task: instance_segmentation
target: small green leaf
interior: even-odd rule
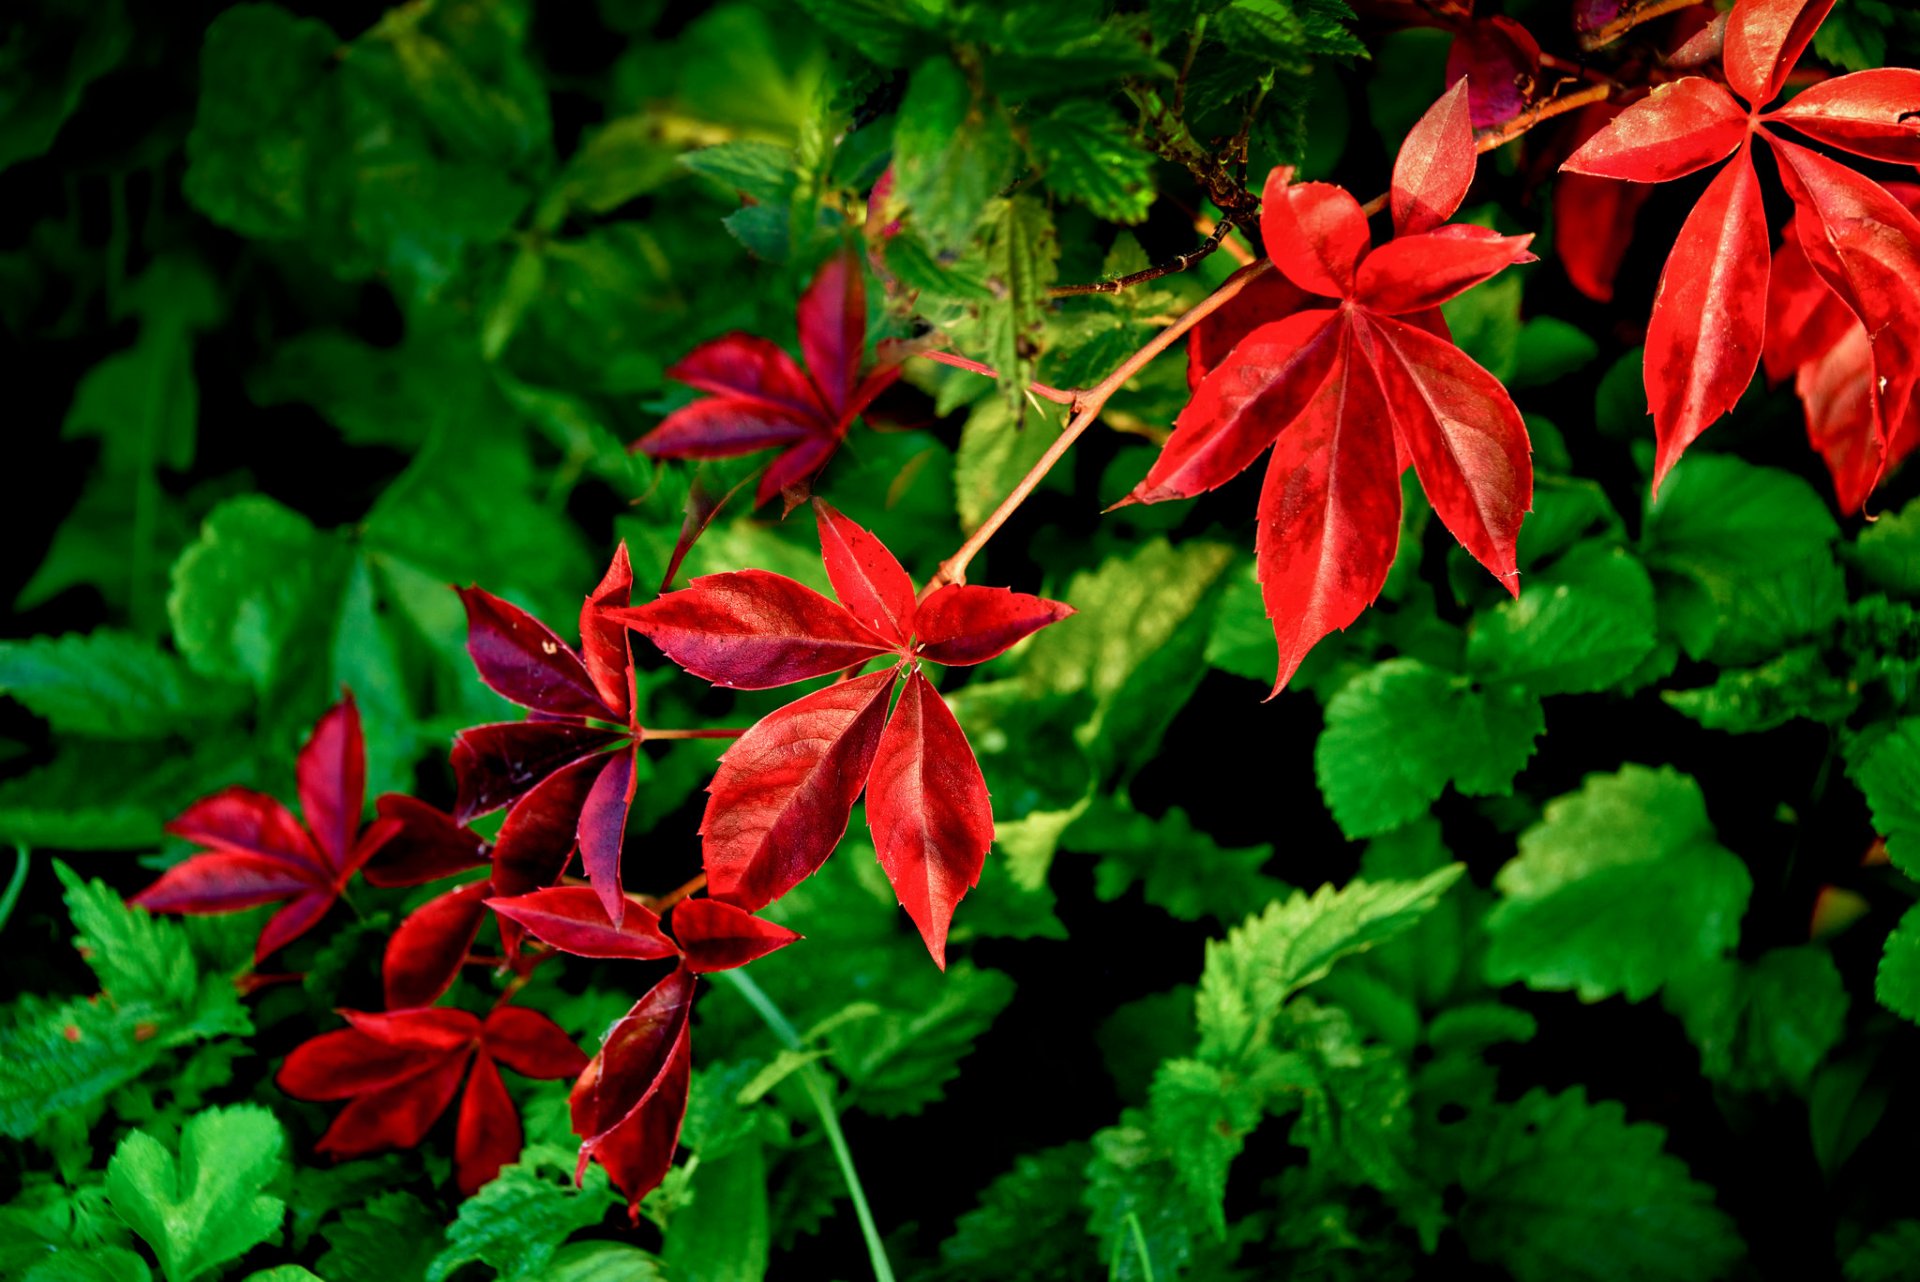
[[[1047,183],[1056,193],[1078,201],[1103,220],[1132,224],[1144,220],[1154,200],[1152,156],[1137,145],[1116,109],[1106,102],[1075,98],[1028,122],[1028,137],[1032,148],[1046,168]]]
[[[996,101],[977,99],[965,75],[945,56],[924,61],[913,73],[896,117],[894,154],[895,194],[906,204],[913,224],[936,250],[956,249],[968,240],[991,199],[1005,186],[1014,162],[1015,143],[1004,111]]]
[[[619,1199],[612,1193],[603,1169],[590,1167],[583,1185],[576,1188],[572,1180],[575,1154],[546,1146],[529,1146],[516,1163],[504,1167],[498,1176],[461,1204],[457,1218],[446,1230],[447,1245],[432,1261],[426,1272],[427,1282],[444,1282],[463,1266],[476,1261],[494,1269],[501,1280],[539,1278],[563,1242],[574,1232],[600,1222]]]
[[[239,1257],[277,1231],[284,1217],[285,1203],[262,1192],[279,1172],[286,1133],[270,1112],[257,1106],[243,1105],[197,1113],[182,1130],[178,1157],[150,1135],[137,1131],[122,1139],[107,1168],[107,1191],[115,1210],[154,1251],[168,1282],[185,1282]]]
[[[1566,553],[1546,570],[1526,578],[1519,598],[1476,615],[1468,640],[1468,664],[1491,679],[1519,682],[1540,695],[1602,691],[1629,676],[1655,645],[1654,586],[1638,560],[1623,550],[1590,543]]]
[[[1849,774],[1866,798],[1877,830],[1885,839],[1888,856],[1897,867],[1910,876],[1920,877],[1920,718],[1908,718],[1894,723],[1878,735],[1863,735],[1850,744],[1847,754]]]
[[[0,642],[0,693],[12,697],[49,722],[54,732],[114,739],[160,738],[189,728],[199,722],[232,715],[240,704],[241,688],[202,678],[152,643],[115,630],[101,629],[91,633]]]
[[[442,1221],[412,1193],[398,1190],[377,1195],[362,1206],[348,1208],[319,1231],[328,1248],[315,1265],[328,1282],[382,1282],[386,1279],[422,1277],[441,1247]]]

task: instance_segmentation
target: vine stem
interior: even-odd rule
[[[1650,0],[1610,21],[1595,31],[1581,37],[1580,44],[1586,50],[1596,50],[1619,38],[1638,25],[1692,6],[1699,0]]]
[[[930,349],[914,353],[925,359],[984,376],[998,378],[998,373],[992,367],[948,351]],[[1072,405],[1080,394],[1077,390],[1064,390],[1038,383],[1028,383],[1028,390],[1038,397],[1063,405]]]
[[[662,896],[656,897],[647,897],[654,912],[663,913],[674,905],[707,886],[708,875],[703,871],[676,889]]]
[[[665,729],[648,728],[644,731],[643,738],[650,741],[659,740],[704,740],[737,738],[746,732],[746,728]]]
[[[797,1073],[814,1104],[851,1197],[863,1237],[868,1250],[876,1282],[894,1282],[894,1275],[838,1118],[816,1064],[807,1061]],[[714,973],[714,979],[731,984],[789,1050],[802,1052],[805,1044],[794,1026],[765,992],[739,968]]]
[[[1159,333],[1095,386],[1075,395],[1071,403],[1072,416],[1064,430],[1029,471],[952,556],[942,563],[921,593],[921,600],[942,586],[966,583],[965,574],[972,560],[1099,415],[1109,398],[1153,359],[1201,321],[1237,296],[1249,283],[1271,269],[1271,260],[1262,260],[1241,271]]]

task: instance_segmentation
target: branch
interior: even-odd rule
[[[1050,287],[1047,292],[1050,297],[1093,295],[1118,293],[1131,286],[1185,271],[1217,250],[1236,225],[1232,216],[1220,221],[1205,242],[1195,249],[1182,253],[1168,263],[1157,265],[1125,276],[1087,284],[1073,284]]]
[[[1648,0],[1635,8],[1623,13],[1596,30],[1579,37],[1582,48],[1589,51],[1596,50],[1616,40],[1638,25],[1692,6],[1699,0]]]
[[[912,354],[949,366],[996,379],[1000,377],[999,372],[987,365],[950,352],[934,349],[917,352]],[[1039,383],[1028,383],[1028,390],[1038,397],[1063,405],[1072,405],[1080,394],[1077,390],[1063,390]]]

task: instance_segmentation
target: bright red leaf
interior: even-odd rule
[[[317,1144],[318,1151],[340,1159],[418,1145],[468,1078],[456,1133],[456,1178],[462,1195],[471,1195],[521,1152],[521,1123],[495,1068],[500,1063],[532,1078],[559,1079],[581,1073],[589,1062],[552,1020],[535,1012],[509,1006],[498,1008],[485,1018],[450,1008],[406,1009],[381,1014],[342,1011],[350,1027],[313,1038],[290,1053],[276,1078],[282,1090],[297,1098],[316,1101],[350,1100]]]
[[[735,332],[703,344],[667,371],[669,376],[710,394],[670,414],[632,448],[656,458],[703,459],[731,457],[776,447],[782,450],[760,478],[755,504],[812,479],[836,449],[854,419],[899,376],[898,365],[884,363],[861,377],[866,337],[865,284],[859,256],[848,250],[827,261],[802,296],[796,314],[805,369],[769,340]]]
[[[1281,653],[1275,691],[1285,685],[1309,649],[1330,631],[1348,626],[1378,596],[1397,545],[1400,515],[1399,472],[1410,462],[1444,524],[1510,591],[1518,592],[1515,540],[1532,491],[1528,438],[1518,412],[1500,384],[1450,343],[1434,307],[1516,262],[1529,261],[1528,237],[1503,237],[1479,227],[1443,224],[1468,192],[1475,157],[1464,80],[1433,106],[1411,134],[1396,165],[1391,203],[1397,236],[1376,248],[1358,203],[1343,189],[1320,183],[1292,184],[1289,170],[1274,170],[1263,198],[1262,237],[1292,289],[1252,292],[1204,344],[1212,364],[1133,499],[1147,503],[1190,497],[1222,485],[1271,448],[1256,540],[1257,569]],[[1244,312],[1279,301],[1289,310]],[[1224,357],[1217,355],[1234,332],[1241,334]]]
[[[686,954],[686,965],[692,972],[701,973],[737,968],[800,940],[800,935],[728,903],[710,898],[684,900],[672,909],[671,928]]]
[[[361,828],[365,786],[364,748],[357,711],[349,695],[323,716],[297,758],[297,779],[302,808],[311,828],[305,827],[276,799],[244,788],[230,788],[196,803],[167,826],[167,831],[207,848],[171,868],[131,901],[154,912],[225,913],[278,902],[287,904],[264,927],[255,947],[256,963],[309,930],[332,906],[353,874],[401,830],[399,822],[384,818]]]
[[[1836,478],[1844,504],[1877,482],[1903,429],[1920,355],[1920,221],[1871,180],[1775,134],[1784,125],[1830,145],[1877,159],[1909,164],[1920,156],[1920,74],[1898,70],[1855,73],[1823,82],[1776,110],[1766,111],[1829,11],[1833,0],[1740,0],[1727,19],[1722,50],[1728,88],[1700,76],[1670,82],[1621,112],[1564,162],[1569,172],[1643,183],[1670,181],[1733,156],[1689,216],[1664,269],[1648,332],[1644,374],[1657,438],[1655,489],[1692,441],[1736,402],[1750,381],[1766,344],[1769,240],[1751,142],[1755,135],[1773,147],[1811,265],[1862,323],[1870,351],[1863,394],[1843,394],[1827,368],[1816,395],[1829,426],[1866,405],[1869,441],[1865,450],[1849,446]]]
[[[485,880],[468,883],[433,898],[408,915],[390,936],[383,958],[382,971],[385,1002],[389,1010],[431,1005],[452,985],[471,950],[484,917],[489,885]]]
[[[629,903],[619,922],[612,920],[597,894],[584,887],[555,887],[513,897],[491,899],[488,906],[542,941],[562,951],[582,957],[656,960],[680,956],[680,949],[662,929],[657,914],[638,903]]]
[[[711,897],[750,912],[777,898],[819,868],[842,838],[860,792],[886,784],[883,824],[870,791],[869,817],[879,859],[939,964],[954,904],[976,882],[993,832],[985,785],[970,746],[917,667],[923,660],[960,666],[980,663],[1072,612],[1066,605],[1025,594],[974,587],[946,586],[916,605],[911,578],[876,537],[816,499],[823,556],[838,603],[782,576],[756,570],[709,576],[643,606],[612,612],[688,671],[722,686],[759,689],[855,668],[878,656],[890,660],[890,669],[832,684],[767,715],[727,749],[711,786],[701,835]],[[917,829],[889,809],[916,793],[930,779],[944,788]],[[892,693],[901,676],[909,678],[894,723],[887,722]]]

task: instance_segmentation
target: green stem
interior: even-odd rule
[[[830,1096],[816,1064],[807,1063],[797,1073],[813,1101],[850,1194],[877,1282],[894,1282],[894,1276]],[[805,1048],[798,1031],[766,993],[739,969],[716,972],[714,978],[731,984],[757,1013],[781,1042],[791,1050],[801,1051]]]
[[[30,852],[28,847],[23,844],[16,846],[16,864],[4,892],[0,892],[0,929],[9,920],[21,894],[29,872]]]

